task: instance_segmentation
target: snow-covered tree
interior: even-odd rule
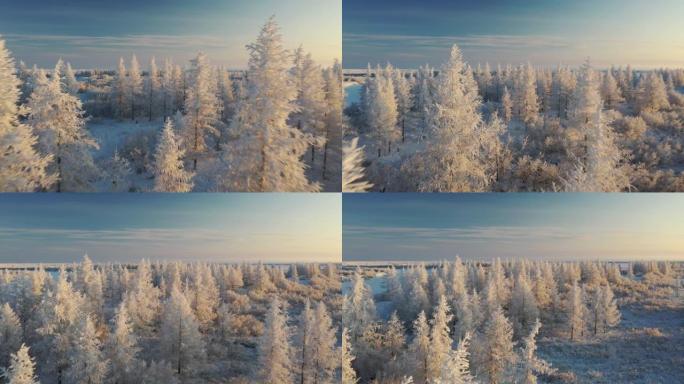
[[[76,77],[70,63],[67,62],[63,69],[61,74],[64,87],[65,91],[73,95],[76,95],[80,89],[80,85],[76,78]]]
[[[535,339],[541,327],[541,322],[537,319],[529,335],[523,338],[523,346],[521,350],[521,355],[517,382],[523,384],[537,384],[537,375],[542,374],[550,374],[555,370],[551,368],[550,364],[536,356],[536,348],[537,348]]]
[[[331,383],[333,382],[335,370],[340,366],[340,356],[336,348],[336,331],[332,324],[332,320],[323,302],[319,302],[314,312],[313,335],[311,346],[312,355],[311,364],[311,369],[312,373],[308,380],[314,384]]]
[[[372,293],[365,283],[361,275],[357,270],[352,279],[352,286],[351,291],[348,296],[347,305],[343,311],[343,323],[348,329],[352,343],[355,343],[368,325],[375,319],[376,313]]]
[[[100,175],[100,171],[94,163],[90,150],[99,148],[98,144],[91,138],[85,127],[85,119],[81,102],[78,98],[63,91],[58,77],[49,80],[44,71],[40,70],[36,77],[36,86],[33,93],[29,99],[28,106],[30,110],[27,121],[39,138],[37,146],[41,153],[52,156],[48,170],[57,175],[56,191],[87,191],[92,189],[92,184]]]
[[[607,108],[615,108],[618,103],[623,101],[622,95],[620,93],[617,82],[614,76],[612,70],[608,70],[603,78],[603,81],[601,87],[601,95],[604,102]]]
[[[158,362],[152,361],[146,368],[142,376],[142,384],[156,384],[160,383],[173,384],[179,384],[180,382],[177,377],[173,368],[169,362],[164,361]]]
[[[128,312],[130,314],[132,322],[136,329],[145,332],[149,331],[158,319],[160,304],[160,293],[158,288],[153,285],[149,262],[143,261],[138,264],[136,275],[134,280],[134,284],[127,293],[125,300]]]
[[[637,104],[640,111],[658,111],[662,109],[666,109],[670,107],[669,101],[667,95],[667,90],[663,79],[659,73],[655,72],[650,72],[639,82],[639,88]]]
[[[434,311],[433,319],[431,321],[430,346],[428,356],[428,373],[427,380],[432,381],[440,375],[443,366],[448,357],[451,348],[452,340],[450,336],[450,324],[452,317],[445,295],[439,299],[439,302]]]
[[[130,104],[131,112],[131,120],[135,120],[136,116],[137,106],[140,105],[140,99],[143,93],[143,81],[138,60],[135,54],[131,59],[127,82],[128,100]]]
[[[365,169],[362,164],[364,160],[364,147],[358,147],[358,138],[353,138],[353,139],[345,143],[343,149],[342,183],[342,192],[365,192],[372,188],[372,184],[364,180],[365,176]]]
[[[608,328],[616,326],[620,320],[620,313],[615,302],[613,292],[609,285],[596,287],[589,309],[591,322],[591,326],[594,336],[600,331],[605,332],[609,329]]]
[[[325,86],[322,69],[313,60],[311,54],[305,54],[301,46],[294,53],[295,58],[293,72],[294,80],[298,93],[295,103],[297,107],[297,111],[294,118],[296,121],[297,128],[309,134],[317,140],[311,144],[311,162],[314,163],[315,159],[315,150],[316,146],[322,144],[325,134],[325,117],[327,107],[326,103]]]
[[[112,158],[108,163],[107,169],[106,171],[110,180],[110,192],[128,192],[130,188],[129,178],[132,173],[131,164],[127,159],[119,155],[118,150],[116,150]]]
[[[389,353],[391,359],[394,360],[398,358],[405,345],[405,330],[403,324],[399,319],[395,310],[391,315],[386,327],[384,334],[384,346]]]
[[[128,108],[129,102],[129,97],[127,73],[123,57],[121,57],[118,64],[118,68],[115,74],[112,86],[112,95],[113,109],[115,112],[119,119],[121,119],[125,116],[125,112]]]
[[[501,309],[497,308],[491,315],[489,320],[485,327],[482,339],[482,344],[478,346],[478,368],[486,378],[488,383],[493,384],[501,383],[503,379],[512,366],[515,361],[514,345],[512,340],[513,332],[511,325]]]
[[[16,352],[22,344],[22,333],[23,335],[22,325],[20,320],[8,303],[5,303],[0,309],[0,367],[9,367],[10,356]]]
[[[356,373],[352,366],[355,357],[353,354],[348,329],[344,327],[342,333],[341,356],[341,367],[342,365],[341,374],[341,384],[356,384],[358,381]]]
[[[431,382],[435,384],[472,384],[477,383],[470,372],[469,361],[469,354],[468,349],[471,335],[467,333],[460,342],[456,350],[450,350],[442,366],[439,376]]]
[[[291,350],[289,342],[290,331],[287,322],[287,317],[282,308],[278,298],[275,295],[266,314],[264,334],[260,337],[258,344],[259,368],[258,373],[259,381],[264,383],[273,384],[286,384],[292,382],[292,378],[293,366],[290,354]]]
[[[514,93],[513,97],[514,107],[521,120],[527,124],[531,124],[538,118],[539,110],[539,102],[536,91],[536,72],[529,62],[525,67],[520,67],[517,72],[517,76],[515,80],[516,85],[514,89]]]
[[[109,336],[109,339],[106,345],[106,355],[110,362],[111,366],[110,374],[108,378],[113,384],[124,384],[134,382],[134,378],[140,373],[136,370],[141,366],[138,360],[138,353],[141,351],[137,344],[137,338],[133,331],[133,328],[125,305],[121,303],[118,308],[115,316],[113,320],[113,329]]]
[[[40,384],[34,373],[35,367],[35,363],[33,359],[29,354],[29,347],[25,346],[23,343],[16,353],[13,353],[10,358],[10,363],[7,369],[0,373],[0,377],[4,378],[7,384]]]
[[[221,111],[219,109],[219,103],[217,91],[217,83],[214,78],[214,72],[205,54],[201,52],[191,62],[189,85],[184,106],[185,115],[183,120],[182,135],[186,153],[193,161],[193,170],[197,170],[197,161],[207,150],[206,138],[210,135],[218,136],[219,131],[217,128],[220,122]]]
[[[520,272],[516,277],[511,299],[510,311],[511,319],[515,333],[515,336],[519,339],[528,334],[539,315],[539,311],[536,300],[527,277],[524,272]]]
[[[510,122],[512,115],[512,110],[513,106],[511,96],[508,90],[508,87],[504,86],[503,94],[501,104],[501,115],[506,123]]]
[[[295,108],[294,102],[298,93],[289,74],[289,54],[283,46],[282,38],[275,20],[272,16],[262,29],[255,43],[248,45],[250,54],[246,95],[238,104],[237,114],[230,127],[237,139],[226,148],[226,161],[229,165],[223,188],[232,191],[319,191],[319,184],[310,184],[305,175],[306,166],[302,160],[303,155],[314,141],[313,137],[289,125],[288,118]]]
[[[331,175],[338,175],[340,155],[342,144],[342,135],[346,125],[346,121],[343,112],[345,104],[345,100],[343,85],[343,72],[341,63],[336,59],[332,67],[325,70],[324,77],[326,85],[326,93],[327,111],[325,115],[326,130],[325,135],[325,141],[323,157],[323,166],[322,175],[324,179],[329,179]]]
[[[171,294],[164,304],[160,331],[161,347],[162,354],[165,360],[171,362],[178,375],[185,375],[194,370],[203,360],[205,356],[205,345],[199,330],[199,324],[185,295],[180,291],[178,287],[173,287]]]
[[[148,118],[150,122],[156,116],[159,102],[160,98],[160,88],[161,86],[159,76],[159,71],[157,66],[156,61],[153,55],[150,60],[149,67],[149,72],[146,84],[147,107],[148,111]]]
[[[583,336],[586,328],[586,306],[584,300],[585,299],[583,289],[575,282],[568,292],[566,302],[566,312],[567,324],[570,340],[574,340]]]
[[[164,68],[162,74],[160,95],[161,99],[161,110],[162,116],[166,119],[172,114],[175,109],[176,101],[176,82],[174,76],[174,67],[172,63],[168,58],[164,62]]]
[[[78,336],[69,359],[70,365],[66,373],[68,383],[81,384],[102,383],[107,376],[109,367],[109,362],[103,355],[101,348],[101,344],[94,325],[89,315],[81,323]]]
[[[24,111],[17,106],[20,98],[20,82],[15,73],[14,62],[5,46],[4,40],[0,39],[0,192],[29,192],[48,187],[55,181],[46,171],[47,165],[51,160],[51,156],[42,156],[34,149],[37,139],[32,133],[28,126],[19,121],[19,117]]]
[[[175,135],[171,119],[167,119],[164,128],[160,134],[157,147],[155,153],[155,168],[154,166],[155,182],[154,191],[159,192],[189,192],[192,188],[192,173],[184,169],[184,165],[182,159],[184,155],[184,151],[179,144]]]
[[[413,374],[417,381],[418,382],[424,382],[427,378],[429,374],[431,341],[430,338],[430,329],[426,317],[425,312],[421,311],[413,323],[413,340],[409,346],[409,350],[411,358],[410,362]]]
[[[435,80],[436,84],[432,95],[433,101],[427,113],[428,126],[431,132],[430,144],[424,152],[415,155],[415,161],[409,162],[407,167],[409,172],[415,172],[417,178],[417,187],[418,191],[451,192],[483,191],[490,182],[480,155],[480,139],[481,118],[479,110],[481,104],[476,84],[470,70],[463,62],[460,49],[454,45],[448,63],[444,66]]]
[[[393,68],[388,65],[386,69],[382,70],[378,67],[372,88],[371,89],[368,102],[368,109],[366,112],[367,124],[370,128],[373,135],[377,142],[378,152],[379,156],[383,147],[387,147],[387,154],[391,153],[391,144],[399,138],[401,133],[398,128],[397,123],[398,115],[397,108],[397,104],[392,77]]]
[[[396,98],[398,121],[401,126],[401,132],[402,142],[405,142],[406,130],[406,118],[412,107],[413,103],[411,91],[411,84],[404,73],[400,69],[395,69],[392,73],[392,78],[395,96]]]

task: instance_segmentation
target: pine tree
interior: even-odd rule
[[[184,155],[184,151],[178,143],[174,131],[171,119],[167,119],[164,128],[160,134],[157,147],[155,151],[155,166],[154,170],[155,178],[154,192],[188,192],[192,190],[192,173],[185,170],[182,159]]]
[[[511,300],[511,306],[510,313],[516,338],[520,339],[529,332],[535,321],[539,316],[539,311],[536,300],[531,288],[527,277],[524,272],[519,272],[516,278]]]
[[[178,287],[174,286],[170,296],[165,302],[162,315],[162,321],[160,330],[161,338],[161,349],[165,360],[172,362],[174,368],[178,375],[184,376],[193,371],[201,363],[205,356],[205,346],[199,329],[199,325],[190,305],[184,294],[180,291]]]
[[[8,367],[10,362],[10,356],[18,350],[22,344],[22,336],[23,332],[21,322],[13,310],[7,302],[0,309],[0,367]]]
[[[278,26],[272,16],[262,29],[255,43],[248,45],[250,54],[246,95],[239,103],[236,115],[231,125],[231,130],[237,138],[225,151],[226,156],[225,161],[230,164],[223,189],[234,191],[319,191],[319,184],[310,184],[305,175],[306,166],[302,160],[303,155],[314,141],[312,137],[289,125],[288,118],[295,109],[296,89],[288,72],[288,53],[284,48]]]
[[[342,192],[365,192],[372,188],[372,184],[363,180],[365,177],[365,170],[362,164],[364,160],[364,147],[358,147],[358,138],[354,138],[350,141],[345,143],[343,150],[342,183]]]
[[[383,147],[387,147],[387,155],[391,154],[391,144],[401,136],[397,124],[398,115],[397,104],[392,78],[393,68],[389,65],[383,71],[378,67],[372,88],[370,88],[370,96],[367,114],[367,123],[371,130],[372,134],[377,141],[378,155],[380,155]]]
[[[450,336],[450,332],[449,325],[453,316],[451,314],[445,296],[442,296],[437,306],[434,311],[433,319],[431,321],[430,346],[428,356],[428,374],[426,378],[429,382],[438,377],[451,349],[452,340]]]
[[[403,324],[399,319],[395,310],[391,315],[386,327],[384,335],[384,347],[388,350],[391,360],[396,360],[399,356],[405,345],[405,332]]]
[[[145,332],[150,331],[159,316],[160,301],[160,293],[157,287],[153,286],[149,262],[143,261],[137,265],[137,270],[133,285],[127,293],[125,300],[127,308],[132,320],[132,322],[136,329]]]
[[[537,319],[529,335],[522,340],[524,344],[521,350],[521,356],[517,383],[526,384],[537,384],[537,379],[536,375],[541,374],[549,374],[555,371],[555,370],[551,368],[550,364],[536,356],[536,343],[535,339],[541,327],[541,322]]]
[[[363,278],[357,270],[352,279],[352,286],[350,294],[348,296],[347,305],[343,311],[343,322],[348,329],[352,343],[356,343],[366,327],[374,320],[376,315],[375,310],[375,305],[373,300],[373,296],[370,290],[366,285]]]
[[[416,173],[418,191],[453,192],[484,191],[489,183],[479,151],[481,120],[479,110],[481,103],[471,70],[463,62],[461,51],[457,46],[453,46],[449,62],[444,66],[435,80],[436,84],[432,98],[434,100],[427,112],[428,126],[431,132],[430,143],[425,151],[416,155],[415,161],[409,162],[407,171]]]
[[[214,73],[205,54],[201,52],[191,62],[189,86],[184,105],[185,113],[182,130],[183,143],[187,154],[193,161],[193,172],[197,169],[197,161],[207,150],[206,140],[208,135],[218,136],[219,130],[217,129],[221,113],[217,93],[217,83],[214,78]]]
[[[352,364],[355,359],[353,354],[348,329],[344,327],[342,333],[341,358],[341,384],[356,384],[358,381],[355,370],[353,369]]]
[[[525,124],[531,124],[538,118],[539,110],[539,103],[536,91],[536,74],[533,67],[528,62],[527,66],[518,68],[517,75],[515,79],[516,84],[514,98],[514,104],[518,115]]]
[[[100,172],[93,160],[90,150],[99,148],[98,144],[91,138],[85,127],[85,120],[81,101],[75,97],[62,91],[59,77],[47,79],[45,72],[40,70],[36,77],[36,87],[28,102],[30,113],[28,117],[28,123],[37,134],[39,139],[37,146],[41,153],[53,156],[48,169],[57,175],[56,191],[87,191],[92,190],[92,182],[100,176]]]
[[[24,111],[17,107],[20,97],[20,88],[21,83],[15,74],[14,61],[5,47],[5,41],[0,38],[0,192],[30,192],[42,188],[47,188],[54,182],[54,178],[46,172],[47,165],[52,160],[50,156],[42,156],[33,149],[38,139],[31,132],[30,128],[20,122],[19,117]]]
[[[29,349],[26,345],[22,344],[18,351],[11,355],[11,361],[9,367],[0,374],[0,377],[4,378],[7,384],[40,384],[34,373],[35,367],[35,363],[33,359],[29,354]]]
[[[614,76],[612,70],[608,70],[605,75],[601,87],[601,95],[604,101],[607,108],[615,108],[619,102],[624,101],[620,93],[617,82]]]
[[[130,66],[128,73],[128,82],[127,86],[128,94],[128,98],[130,103],[131,115],[131,120],[135,120],[136,116],[137,106],[140,105],[140,98],[143,92],[143,81],[141,73],[140,68],[136,55],[133,55],[131,59]]]
[[[258,374],[260,382],[267,384],[287,384],[292,382],[292,363],[290,355],[289,334],[289,329],[287,325],[287,318],[282,309],[278,297],[274,296],[266,316],[264,331],[258,342],[259,370]]]
[[[110,334],[106,348],[107,352],[106,355],[111,364],[111,373],[108,378],[112,383],[119,384],[123,384],[133,382],[134,377],[138,374],[137,370],[140,365],[138,359],[138,353],[141,351],[137,344],[137,339],[133,331],[132,325],[125,305],[121,303],[118,308],[115,316],[113,320],[113,330]]]
[[[78,384],[102,383],[108,374],[109,362],[103,355],[101,349],[101,344],[97,336],[96,329],[89,315],[83,322],[71,356],[70,357],[70,366],[66,373],[67,380],[71,383]]]
[[[640,111],[657,111],[669,108],[670,106],[667,94],[667,90],[664,82],[660,74],[652,71],[644,78],[639,82],[638,101],[637,105]]]

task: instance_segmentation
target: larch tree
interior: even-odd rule
[[[20,96],[20,81],[15,74],[14,61],[5,47],[5,41],[0,38],[0,192],[31,192],[39,189],[48,188],[54,181],[54,177],[50,176],[47,171],[48,164],[52,160],[50,156],[41,155],[34,148],[38,140],[32,133],[30,127],[22,123],[19,118],[25,111],[18,107]]]
[[[481,104],[476,84],[471,71],[464,63],[460,49],[454,45],[449,59],[435,79],[436,84],[432,95],[433,102],[427,112],[428,127],[430,131],[430,143],[426,150],[414,156],[414,161],[409,161],[407,171],[416,175],[416,183],[418,191],[446,192],[461,192],[482,191],[486,189],[489,183],[484,164],[481,158],[480,139],[481,117],[479,111]]]
[[[639,84],[637,105],[640,111],[657,111],[669,108],[670,104],[667,95],[667,89],[662,77],[659,73],[653,71],[648,73],[645,78],[642,78]]]
[[[620,94],[620,90],[617,83],[612,70],[608,70],[604,76],[603,81],[601,85],[601,95],[606,107],[609,108],[615,108],[619,102],[625,101]]]
[[[185,115],[183,120],[182,135],[186,153],[192,160],[194,172],[197,168],[197,163],[199,158],[204,155],[208,148],[206,140],[210,135],[217,136],[219,132],[217,128],[220,122],[221,111],[219,109],[219,103],[217,89],[217,83],[214,77],[215,74],[205,54],[201,52],[191,61],[189,84],[184,105]]]
[[[346,122],[343,110],[345,106],[343,84],[343,72],[341,63],[336,59],[332,67],[325,70],[324,74],[326,95],[327,109],[325,116],[325,141],[323,153],[322,178],[328,179],[330,174],[335,175],[339,175],[338,168],[342,147],[342,137]]]
[[[566,312],[567,326],[570,340],[574,341],[578,338],[583,336],[586,328],[586,315],[587,309],[584,300],[585,299],[583,289],[575,282],[567,293],[566,304]]]
[[[429,377],[430,355],[431,342],[430,337],[430,328],[426,318],[425,312],[421,311],[413,323],[413,339],[409,347],[409,351],[412,361],[410,361],[411,367],[417,382],[419,383],[424,382]]]
[[[398,69],[394,69],[392,76],[394,91],[397,103],[397,107],[398,121],[401,126],[401,134],[402,142],[405,142],[406,132],[406,118],[412,107],[413,103],[411,91],[411,85],[404,72]]]
[[[521,352],[518,376],[518,383],[525,384],[537,384],[537,375],[542,374],[549,374],[555,371],[549,363],[539,358],[536,354],[536,348],[537,348],[535,339],[541,327],[541,322],[537,319],[529,334],[523,340],[523,345]]]
[[[59,77],[48,79],[44,71],[40,70],[36,77],[36,86],[28,102],[30,110],[27,121],[38,136],[37,148],[45,155],[51,155],[52,160],[47,169],[57,176],[55,188],[56,192],[79,191],[88,191],[93,189],[92,183],[100,177],[100,171],[95,164],[90,150],[99,148],[98,144],[92,139],[85,127],[86,120],[81,101],[73,95],[63,92],[60,82]]]
[[[365,180],[365,169],[363,165],[364,159],[364,147],[358,147],[358,138],[353,138],[353,139],[345,143],[343,147],[342,183],[342,192],[365,192],[371,189],[373,185],[369,182]]]
[[[164,304],[160,331],[161,337],[161,350],[165,360],[171,362],[177,374],[183,376],[192,373],[205,358],[205,345],[199,330],[199,324],[186,297],[177,287],[173,287],[171,294]]]
[[[152,360],[146,368],[142,376],[141,384],[156,384],[160,383],[171,384],[179,384],[180,382],[176,375],[174,370],[170,363],[165,361],[157,362]]]
[[[515,77],[516,86],[514,90],[514,106],[520,119],[526,124],[531,124],[538,118],[539,110],[539,102],[536,90],[536,72],[529,62],[526,66],[518,68],[516,79]]]
[[[112,94],[113,108],[118,118],[122,120],[129,105],[129,97],[127,73],[123,57],[121,57],[118,64],[118,68],[115,74],[112,86]]]
[[[125,305],[121,303],[118,308],[115,316],[113,320],[113,329],[109,336],[106,346],[106,355],[109,360],[111,365],[111,369],[109,377],[112,383],[119,384],[124,384],[134,382],[134,378],[140,373],[136,370],[141,366],[138,357],[140,350],[137,343],[137,338],[133,331],[132,324]]]
[[[139,63],[135,54],[131,59],[127,82],[129,83],[127,88],[131,114],[131,120],[135,120],[137,108],[137,106],[141,104],[140,99],[143,93],[143,80]]]
[[[174,77],[174,67],[172,63],[169,59],[164,59],[164,66],[162,74],[160,95],[161,101],[161,113],[165,120],[174,112],[176,103],[175,97],[176,95],[176,91]]]
[[[510,122],[512,115],[512,108],[513,108],[511,96],[507,86],[504,86],[503,90],[503,94],[501,102],[501,115],[505,122],[508,123]]]
[[[482,345],[479,346],[478,366],[482,373],[486,378],[488,383],[493,384],[501,383],[505,375],[510,369],[515,361],[515,358],[512,326],[500,308],[497,308],[491,315],[489,320],[485,327],[483,335]]]
[[[297,381],[302,384],[308,381],[308,378],[312,376],[313,370],[313,359],[314,329],[314,312],[310,305],[310,301],[307,298],[304,308],[299,317],[298,329],[298,343],[299,343],[297,355],[295,358],[298,368],[297,376]]]
[[[343,311],[343,322],[349,330],[350,336],[352,343],[356,343],[366,327],[370,325],[374,320],[376,316],[376,311],[372,293],[358,270],[352,278],[352,288],[350,293],[348,294],[347,305]]]
[[[520,339],[529,333],[539,315],[539,309],[527,276],[524,272],[520,272],[516,277],[514,286],[511,298],[510,313],[514,331],[516,338]]]
[[[294,118],[296,122],[297,128],[310,135],[315,139],[310,145],[311,153],[311,163],[314,164],[315,160],[315,150],[317,146],[321,146],[325,138],[325,117],[327,110],[324,79],[321,67],[314,62],[310,53],[304,53],[303,48],[299,47],[294,53],[295,59],[292,71],[295,83],[298,93],[295,103],[297,107]]]
[[[316,183],[310,183],[304,174],[307,167],[302,158],[309,147],[314,141],[313,137],[288,124],[288,118],[295,109],[297,90],[289,73],[289,53],[283,46],[282,36],[274,17],[271,17],[264,26],[255,42],[247,46],[250,55],[245,97],[238,104],[237,114],[231,125],[231,130],[237,139],[226,149],[225,161],[229,165],[223,189],[235,191],[318,191],[321,187]]]
[[[388,352],[391,360],[397,360],[405,345],[405,330],[403,324],[399,319],[396,311],[393,311],[385,329],[384,338],[384,346]]]
[[[138,266],[132,287],[128,291],[124,299],[134,327],[144,333],[150,332],[158,319],[160,306],[160,293],[158,288],[153,285],[149,262],[143,260]]]
[[[97,334],[95,326],[89,315],[81,323],[78,336],[74,345],[73,350],[69,358],[70,364],[66,374],[68,382],[76,384],[102,383],[107,376],[109,367],[109,362],[104,356],[101,349],[101,344]]]
[[[151,121],[157,114],[158,106],[160,98],[160,89],[161,85],[159,77],[159,71],[157,66],[156,61],[153,55],[150,60],[149,67],[149,72],[146,84],[146,90],[148,113],[148,120]]]
[[[154,158],[154,173],[155,177],[154,192],[190,192],[193,186],[192,179],[193,173],[186,171],[182,160],[185,153],[178,141],[176,137],[171,119],[166,119],[165,125],[160,135]]]
[[[367,113],[367,123],[371,130],[372,134],[377,141],[378,155],[380,156],[383,147],[387,148],[387,155],[391,154],[391,145],[401,136],[397,124],[398,115],[397,104],[392,76],[394,69],[389,65],[383,70],[377,68],[373,86],[370,93],[369,106]]]
[[[63,69],[61,74],[64,87],[65,91],[73,95],[77,94],[80,88],[80,85],[76,78],[75,74],[70,63],[67,62]]]
[[[132,173],[132,170],[130,162],[119,154],[118,150],[115,150],[113,157],[108,162],[107,170],[106,171],[109,177],[110,183],[109,188],[111,192],[128,192],[131,186],[129,179]]]
[[[290,330],[287,324],[287,317],[282,308],[278,297],[274,296],[267,311],[264,328],[264,332],[258,342],[258,377],[260,382],[271,384],[288,384],[292,382],[292,378],[293,366],[290,353],[291,349],[289,341]]]
[[[355,358],[353,354],[352,347],[350,340],[349,333],[347,328],[343,328],[342,334],[341,351],[341,384],[356,384],[358,381],[356,373],[352,365]]]
[[[21,346],[16,353],[13,353],[10,357],[10,363],[7,369],[0,373],[0,377],[5,379],[7,384],[40,384],[34,372],[35,368],[35,363],[33,358],[29,354],[29,347],[21,343]]]
[[[219,291],[216,281],[211,272],[211,270],[206,264],[196,265],[193,278],[193,296],[191,301],[191,305],[194,311],[200,326],[200,330],[205,331],[211,330],[217,317],[217,306],[220,302]]]
[[[428,356],[428,374],[426,378],[429,382],[440,376],[440,374],[443,366],[448,357],[451,350],[452,340],[450,336],[450,324],[452,317],[445,295],[439,299],[439,302],[434,311],[433,319],[431,321],[430,346]]]
[[[8,303],[5,303],[0,309],[0,367],[8,367],[10,362],[10,356],[18,350],[22,344],[22,333],[23,335],[22,325],[20,320]]]
[[[312,359],[311,363],[312,369],[312,375],[309,380],[313,384],[327,384],[334,382],[334,374],[340,365],[340,356],[336,347],[337,342],[336,333],[336,329],[333,327],[332,320],[323,302],[319,302],[316,306],[314,313],[314,322],[312,344],[311,342]]]
[[[456,350],[450,350],[442,366],[439,376],[430,383],[439,384],[472,384],[476,383],[475,379],[470,372],[469,354],[468,349],[470,341],[470,333],[467,333],[461,340]]]
[[[609,328],[617,325],[620,320],[620,313],[615,302],[613,292],[609,285],[597,287],[593,298],[591,302],[590,308],[593,334],[596,335],[599,331],[604,333],[608,331]]]

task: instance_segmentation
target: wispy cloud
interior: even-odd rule
[[[135,50],[156,49],[173,49],[180,50],[189,48],[198,49],[222,49],[228,47],[227,39],[216,36],[188,35],[183,36],[165,35],[141,35],[105,36],[59,35],[20,34],[3,35],[8,41],[28,47],[50,46],[57,43],[63,46],[84,49],[110,50],[131,49]]]
[[[547,226],[533,227],[496,226],[480,227],[452,228],[414,227],[380,227],[358,226],[344,226],[344,237],[355,238],[396,239],[418,239],[424,241],[451,241],[455,240],[466,241],[489,241],[493,240],[504,241],[533,241],[571,239],[577,239],[583,236],[578,233],[564,228]]]
[[[437,36],[419,35],[396,35],[374,34],[345,34],[343,38],[345,44],[353,45],[354,49],[362,47],[370,48],[371,47],[388,46],[395,47],[399,44],[411,46],[418,46],[426,48],[439,48],[448,47],[454,44],[464,47],[489,48],[536,48],[541,49],[558,48],[560,49],[569,47],[572,43],[568,40],[560,37],[526,35],[528,36],[500,35]]]

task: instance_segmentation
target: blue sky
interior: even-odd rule
[[[521,257],[558,260],[581,259],[625,260],[634,259],[673,259],[684,260],[684,195],[678,194],[559,194],[346,194],[343,198],[343,261],[374,260],[432,260],[451,259],[459,254],[462,258],[479,259]]]
[[[588,56],[598,66],[622,65],[631,64],[636,67],[684,67],[684,30],[683,26],[684,0],[515,0],[419,0],[344,0],[343,15],[343,55],[345,68],[364,68],[368,62],[384,64],[389,61],[401,68],[413,68],[428,63],[437,66],[448,57],[450,45],[457,43],[463,50],[466,60],[472,64],[483,63],[519,64],[529,61],[537,65],[580,64]]]
[[[268,261],[279,262],[296,261],[339,262],[341,258],[341,197],[337,194],[152,194],[2,194],[0,198],[0,263],[29,262],[53,263],[80,260],[86,251],[95,261],[136,261],[142,258],[169,260],[246,261]]]
[[[232,68],[244,68],[248,57],[244,46],[255,40],[260,28],[271,15],[275,14],[280,25],[288,48],[294,48],[301,44],[320,62],[327,65],[337,58],[341,58],[341,0],[291,0],[286,2],[278,0],[150,0],[138,1],[128,0],[106,1],[80,0],[23,0],[19,1],[0,1],[0,33],[7,41],[7,46],[19,60],[45,67],[51,67],[60,56],[78,68],[115,68],[119,57],[136,53],[141,63],[147,63],[149,56],[168,57],[184,63],[200,50],[208,54],[212,62]]]

